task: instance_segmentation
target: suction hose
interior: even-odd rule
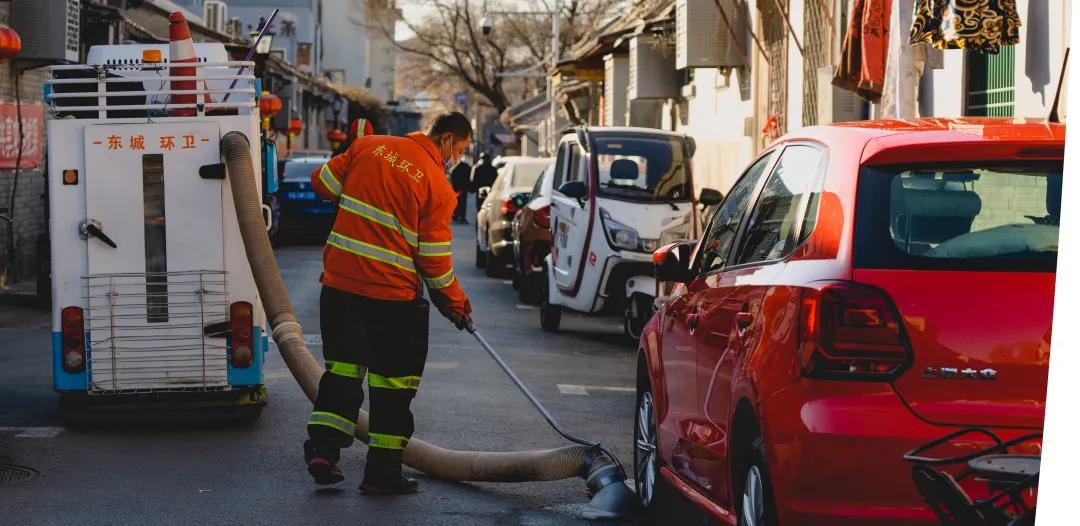
[[[577,445],[548,450],[509,452],[475,452],[449,450],[412,437],[404,451],[404,463],[435,478],[459,481],[513,482],[558,480],[578,476],[585,478],[591,500],[584,513],[587,518],[620,518],[629,514],[634,498],[626,485],[622,468],[597,447]],[[314,400],[324,370],[307,349],[302,336],[302,329],[295,316],[266,232],[248,138],[242,133],[234,131],[225,134],[221,142],[241,234],[249,263],[272,331],[272,336],[287,366],[309,399]],[[361,409],[357,422],[356,437],[367,442],[368,414]]]

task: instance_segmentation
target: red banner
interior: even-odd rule
[[[44,121],[43,106],[39,104],[21,104],[23,131],[23,139],[21,165],[21,169],[31,169],[41,167],[44,148]],[[17,109],[15,104],[9,103],[0,103],[0,169],[14,169],[19,150],[18,135]]]

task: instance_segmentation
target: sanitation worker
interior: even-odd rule
[[[372,124],[368,119],[362,118],[357,118],[352,121],[347,136],[347,140],[340,145],[333,153],[334,156],[339,155],[347,151],[356,138],[374,134]]]
[[[317,484],[333,484],[345,478],[337,465],[340,449],[352,445],[359,410],[364,399],[363,380],[367,377],[370,400],[369,449],[360,491],[369,494],[416,493],[419,483],[401,475],[402,454],[415,428],[410,406],[420,384],[427,353],[429,303],[423,297],[423,284],[440,313],[460,330],[472,325],[470,303],[455,276],[451,258],[451,218],[458,201],[444,174],[448,166],[456,163],[471,141],[472,131],[468,119],[458,111],[438,115],[425,132],[413,132],[404,137],[373,135],[358,137],[344,154],[335,156],[312,174],[313,188],[323,197],[337,201],[340,209],[323,251],[324,267],[321,277],[320,321],[326,370],[320,381],[318,395],[307,427],[309,438],[304,445],[306,466]]]

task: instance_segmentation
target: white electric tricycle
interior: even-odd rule
[[[557,150],[551,207],[552,251],[545,261],[546,293],[540,309],[541,327],[550,333],[559,329],[563,309],[590,314],[623,315],[626,336],[636,340],[653,313],[653,302],[661,292],[653,274],[651,253],[659,247],[677,240],[697,237],[697,213],[693,196],[690,161],[695,147],[693,139],[685,135],[655,129],[622,127],[592,128],[580,127],[562,137]],[[711,202],[718,192],[705,190],[702,197]]]

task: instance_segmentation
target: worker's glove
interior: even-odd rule
[[[433,295],[433,299],[440,313],[451,322],[460,330],[464,330],[472,326],[473,322],[470,315],[472,310],[471,305],[467,299],[462,306],[456,308],[447,300],[439,295]]]

